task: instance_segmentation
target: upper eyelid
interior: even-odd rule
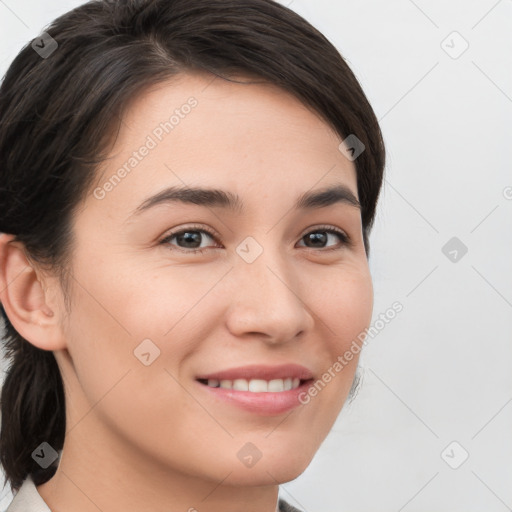
[[[197,231],[204,232],[210,236],[216,238],[220,238],[220,234],[215,231],[208,228],[201,226],[197,226],[191,225],[193,226],[189,226],[168,232],[164,237],[164,240],[168,238],[187,231]]]

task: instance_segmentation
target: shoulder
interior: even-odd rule
[[[36,487],[31,477],[28,476],[14,497],[6,512],[51,512],[51,511],[38,492]]]

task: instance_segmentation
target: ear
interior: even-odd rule
[[[55,299],[56,295],[45,291],[50,278],[45,278],[42,273],[27,257],[23,245],[19,242],[13,241],[14,235],[0,233],[0,301],[12,325],[22,337],[38,348],[52,351],[66,348],[65,342],[60,321],[62,314],[61,308]],[[52,279],[52,286],[55,292],[58,280]]]

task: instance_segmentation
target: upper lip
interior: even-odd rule
[[[312,372],[304,366],[296,364],[286,364],[278,366],[258,365],[251,365],[223,370],[212,373],[200,375],[196,377],[199,380],[206,380],[210,379],[223,380],[227,380],[244,379],[248,380],[255,379],[270,380],[275,379],[298,378],[301,380],[308,380],[313,378]]]

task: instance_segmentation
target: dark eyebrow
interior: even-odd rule
[[[157,205],[175,202],[179,202],[204,206],[225,208],[239,214],[243,213],[244,209],[243,203],[239,196],[230,192],[219,189],[190,187],[170,187],[148,198],[130,214],[130,217],[137,215]],[[295,204],[295,209],[313,209],[326,207],[338,203],[346,204],[361,209],[359,201],[349,188],[341,184],[319,190],[309,191],[300,196]]]
[[[295,209],[310,209],[326,207],[338,203],[346,204],[361,209],[361,206],[357,198],[347,186],[341,184],[321,189],[322,190],[309,191],[300,196],[295,205]]]

